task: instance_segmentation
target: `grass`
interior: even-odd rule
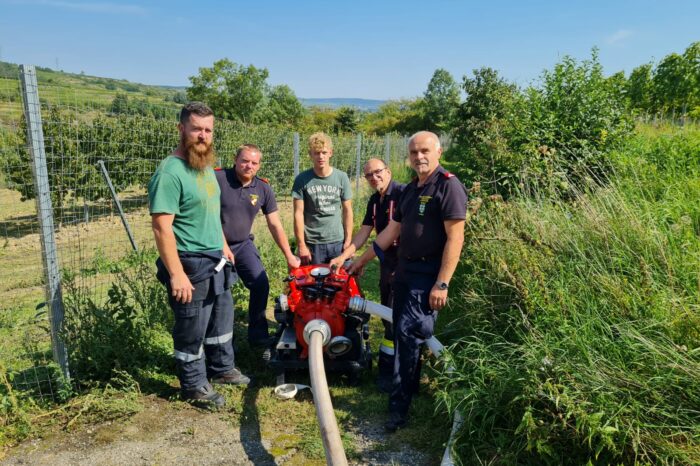
[[[623,150],[610,155],[616,168],[607,187],[593,186],[576,194],[574,201],[543,199],[518,199],[506,204],[487,198],[471,220],[467,250],[458,272],[462,302],[449,312],[449,333],[455,341],[448,357],[457,370],[439,376],[439,400],[444,407],[465,413],[465,426],[456,448],[464,463],[523,464],[697,464],[700,460],[700,392],[696,382],[700,374],[700,203],[700,150],[700,132],[692,128],[670,134],[646,129]]]

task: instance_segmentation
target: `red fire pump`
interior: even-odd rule
[[[271,349],[268,364],[278,374],[278,383],[283,383],[285,374],[289,370],[308,369],[308,343],[305,338],[304,329],[309,322],[316,320],[325,321],[330,329],[330,338],[324,349],[324,365],[327,371],[343,372],[348,375],[351,381],[356,382],[361,372],[371,368],[371,351],[369,343],[369,330],[368,326],[369,314],[352,312],[347,308],[351,297],[362,295],[355,278],[342,269],[332,270],[326,265],[309,265],[293,269],[284,281],[288,283],[287,292],[275,299],[275,319],[279,324]]]

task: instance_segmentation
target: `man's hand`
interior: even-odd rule
[[[429,301],[430,309],[435,310],[440,310],[446,305],[447,301],[448,289],[440,289],[436,284],[431,289],[429,297]]]
[[[353,275],[362,276],[364,273],[364,268],[365,264],[360,262],[361,261],[356,261],[351,264],[347,269],[348,274]]]
[[[306,245],[300,245],[298,249],[299,257],[302,265],[307,265],[311,263],[311,255],[310,251]]]
[[[228,244],[224,243],[223,252],[225,258],[231,262],[231,264],[235,264],[234,254],[228,245]]]
[[[286,259],[289,270],[297,268],[301,265],[301,261],[300,258],[294,255],[292,255],[286,258]]]
[[[352,243],[352,238],[346,238],[343,244],[343,251],[347,250]]]
[[[175,299],[177,301],[184,304],[188,303],[192,301],[192,293],[194,289],[187,275],[184,272],[179,274],[171,276],[170,281],[172,295]]]
[[[342,257],[343,256],[338,256],[330,261],[329,264],[330,268],[334,271],[337,270],[342,267],[345,261]]]

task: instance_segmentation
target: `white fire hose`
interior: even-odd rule
[[[365,312],[379,317],[393,323],[392,314],[392,309],[382,305],[365,299],[359,296],[355,296],[350,299],[349,306],[350,309],[357,312]],[[441,463],[442,466],[453,466],[452,449],[455,439],[457,433],[461,427],[463,421],[460,411],[455,411],[451,432],[443,456]],[[434,336],[425,342],[431,352],[438,358],[444,347]],[[450,373],[455,368],[451,367],[447,369]]]
[[[309,367],[311,382],[311,390],[313,394],[321,434],[328,465],[336,466],[347,465],[347,461],[341,440],[326,380],[323,359],[323,348],[330,341],[331,331],[327,323],[319,318],[308,322],[304,330],[304,338],[309,346]],[[358,312],[365,312],[385,320],[392,322],[392,310],[385,306],[365,299],[359,296],[350,298],[349,309]],[[451,431],[441,463],[442,466],[453,466],[454,462],[451,452],[456,435],[462,425],[462,418],[460,412],[456,410]],[[275,394],[282,399],[292,399],[299,389],[308,388],[304,385],[284,384],[275,388]],[[444,347],[434,336],[425,342],[431,352],[436,356],[440,355]],[[449,372],[454,368],[450,367]]]

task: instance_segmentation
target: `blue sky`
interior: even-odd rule
[[[33,64],[70,71],[152,84],[188,86],[188,77],[224,56],[238,63],[269,68],[271,84],[288,84],[299,97],[355,97],[379,99],[414,97],[423,93],[435,68],[446,68],[458,80],[476,68],[488,65],[519,85],[529,84],[566,54],[581,60],[590,56],[591,47],[598,46],[605,72],[630,71],[637,65],[660,59],[672,52],[681,53],[690,43],[700,40],[700,0],[666,1],[506,1],[472,2],[453,0],[411,1],[356,0],[352,2],[294,1],[174,1],[0,0],[0,54],[3,61]]]

